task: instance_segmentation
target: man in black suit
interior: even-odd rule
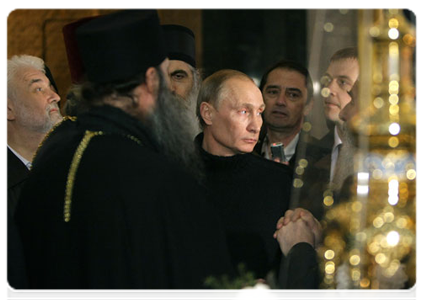
[[[291,168],[294,169],[296,160],[298,147],[305,138],[302,129],[305,119],[311,110],[313,103],[313,86],[311,78],[307,69],[300,64],[294,61],[282,60],[271,67],[263,76],[260,84],[260,88],[266,108],[263,114],[264,122],[259,142],[255,148],[255,152],[268,159],[272,159],[272,155],[270,149],[272,143],[282,142],[284,146],[284,153],[286,160]]]

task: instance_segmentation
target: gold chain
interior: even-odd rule
[[[66,184],[65,200],[64,209],[64,221],[69,223],[71,215],[71,205],[72,199],[73,189],[75,178],[76,173],[80,163],[83,154],[87,147],[89,142],[94,136],[103,135],[103,132],[99,131],[98,132],[86,131],[84,136],[77,149],[74,154],[72,162],[69,171]]]
[[[73,190],[75,179],[76,173],[80,163],[83,154],[88,146],[89,143],[93,137],[105,134],[101,131],[93,132],[87,130],[77,149],[74,154],[73,159],[69,171],[66,184],[65,200],[64,207],[64,221],[69,223],[71,216],[71,209]],[[140,140],[131,135],[126,135],[125,137],[131,140],[136,142],[137,144],[142,145]]]
[[[62,118],[62,120],[55,124],[45,136],[42,141],[39,145],[34,155],[32,160],[33,162],[38,153],[40,149],[47,139],[55,129],[57,129],[63,122],[68,120],[75,121],[76,121],[76,117],[66,116]]]

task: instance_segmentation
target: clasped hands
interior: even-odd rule
[[[286,256],[294,245],[303,242],[309,243],[314,249],[321,243],[322,237],[322,227],[318,220],[307,210],[300,208],[295,209],[286,211],[285,215],[279,219],[276,226],[276,230],[273,236],[277,240],[284,255]]]

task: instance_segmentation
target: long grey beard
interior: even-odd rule
[[[186,120],[188,123],[189,128],[190,126],[190,131],[192,139],[194,139],[201,131],[200,124],[196,114],[197,99],[198,95],[198,91],[199,90],[194,87],[193,88],[186,99],[184,99],[178,95],[174,95],[174,97],[178,99],[182,104],[181,107],[186,110]]]
[[[171,160],[181,164],[190,172],[200,180],[203,178],[203,170],[201,160],[195,146],[193,139],[196,133],[196,129],[192,124],[192,119],[190,110],[186,108],[183,103],[172,94],[169,89],[165,87],[161,87],[156,104],[155,112],[148,122],[152,131],[153,135],[159,146],[161,152]]]

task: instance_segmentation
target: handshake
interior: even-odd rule
[[[322,227],[318,220],[307,210],[300,208],[286,211],[285,215],[279,219],[276,226],[276,230],[273,236],[278,242],[282,252],[286,256],[294,245],[304,242],[310,244],[315,250],[322,240]]]

